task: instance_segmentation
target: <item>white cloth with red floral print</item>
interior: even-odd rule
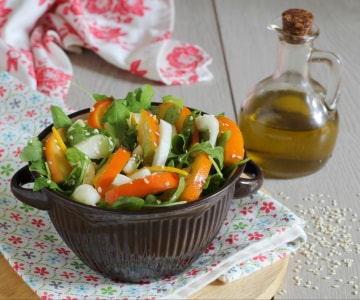
[[[171,39],[174,23],[174,0],[105,0],[101,1],[91,0],[28,0],[24,1],[4,0],[0,2],[0,70],[6,71],[24,83],[37,90],[55,99],[65,99],[67,94],[72,76],[72,64],[64,51],[81,52],[82,48],[90,49],[111,64],[140,76],[169,85],[193,83],[210,80],[213,74],[206,68],[212,61],[211,57],[200,47]]]
[[[6,72],[0,72],[0,238],[0,251],[12,267],[19,275],[41,299],[180,299],[187,298],[216,279],[228,282],[244,277],[275,262],[296,251],[305,243],[304,221],[274,198],[260,191],[248,197],[232,200],[230,208],[221,230],[213,241],[199,258],[180,274],[151,281],[145,281],[139,284],[128,284],[112,281],[96,273],[78,259],[62,240],[52,225],[47,213],[24,204],[16,199],[10,191],[10,180],[15,171],[21,168],[24,164],[19,158],[22,148],[30,137],[34,136],[52,123],[50,105],[61,105],[65,111],[70,112],[64,105],[62,100],[51,99],[43,94],[30,89]]]

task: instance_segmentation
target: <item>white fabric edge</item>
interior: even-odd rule
[[[243,261],[250,259],[258,254],[269,251],[294,240],[302,236],[306,236],[306,235],[301,225],[297,224],[287,231],[286,235],[292,238],[284,241],[284,235],[277,235],[273,238],[269,239],[265,242],[266,241],[261,241],[253,244],[238,252],[238,254],[232,256],[227,259],[215,270],[198,279],[183,287],[178,289],[175,293],[166,296],[167,299],[185,299],[197,292],[218,278],[225,273],[235,265]],[[235,263],[234,260],[238,260]]]

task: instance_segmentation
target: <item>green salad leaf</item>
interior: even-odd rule
[[[208,154],[213,160],[218,169],[222,170],[224,159],[224,151],[223,147],[219,146],[212,147],[209,141],[204,141],[204,142],[196,144],[184,153],[181,154],[175,153],[172,148],[168,158],[169,163],[172,162],[172,165],[182,169],[185,166],[190,165],[193,160],[193,154],[196,152],[204,152]]]
[[[66,151],[65,156],[69,162],[70,162],[73,167],[68,177],[64,182],[64,186],[69,192],[73,192],[73,190],[83,182],[85,176],[90,164],[91,164],[91,160],[84,153],[80,151],[75,147],[71,147]]]
[[[61,107],[55,106],[51,106],[50,110],[51,110],[52,117],[54,125],[55,128],[59,128],[63,127],[66,128],[72,125],[72,121],[64,112]]]
[[[135,148],[137,140],[137,135],[136,130],[133,126],[129,125],[127,120],[130,118],[130,112],[137,113],[141,111],[141,109],[149,110],[151,107],[152,98],[154,94],[153,88],[149,85],[145,85],[144,89],[138,88],[133,91],[128,93],[125,99],[114,100],[103,117],[102,122],[105,128],[111,132],[116,138],[119,144],[127,148],[131,151]]]
[[[39,140],[38,137],[31,137],[33,138],[29,139],[27,144],[24,148],[20,155],[20,158],[25,162],[30,162],[43,161],[43,145],[42,141]]]
[[[154,92],[154,88],[150,85],[146,84],[142,90],[142,88],[138,88],[133,91],[134,92],[129,92],[126,97],[123,101],[124,106],[128,108],[129,111],[136,113],[140,112],[141,109],[144,109],[149,110],[151,107],[151,103],[153,98]]]

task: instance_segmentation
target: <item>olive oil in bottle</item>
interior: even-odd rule
[[[313,22],[313,15],[308,11],[300,9],[290,9],[282,13],[282,17],[275,20],[268,28],[277,32],[279,36],[278,54],[275,72],[255,85],[241,105],[239,117],[239,126],[242,131],[248,156],[262,168],[265,176],[270,177],[290,178],[307,175],[314,172],[323,166],[331,156],[336,142],[338,131],[338,114],[336,108],[339,95],[339,87],[341,76],[341,62],[338,56],[330,52],[313,48],[313,41],[320,32]],[[326,89],[310,76],[310,67],[311,63],[325,63],[330,66],[329,82]]]
[[[315,116],[307,105],[309,100],[305,94],[300,92],[286,90],[284,91],[269,92],[252,100],[252,104],[240,110],[240,125],[244,138],[248,156],[250,157],[262,168],[265,175],[273,177],[287,178],[307,175],[321,168],[331,156],[335,145],[338,132],[338,116],[337,111],[330,115],[321,110]]]

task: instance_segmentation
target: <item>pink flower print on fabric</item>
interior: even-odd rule
[[[229,236],[224,240],[231,245],[232,244],[235,242],[237,242],[241,239],[239,239],[239,235],[238,234],[232,235],[234,234],[229,234]]]
[[[261,208],[259,209],[262,211],[263,211],[268,214],[272,211],[276,209],[273,202],[263,202],[263,204]]]
[[[138,69],[140,68],[141,61],[140,59],[138,60],[133,61],[130,65],[130,72],[137,75],[141,76],[145,76],[147,74],[147,70],[143,69],[145,70]]]
[[[169,85],[176,84],[187,84],[210,80],[213,76],[207,68],[211,60],[208,54],[198,46],[187,44],[171,39],[174,23],[174,0],[104,0],[100,1],[90,0],[36,0],[16,1],[6,0],[0,2],[0,28],[5,32],[16,28],[18,35],[6,35],[0,46],[0,67],[16,77],[22,82],[52,98],[64,100],[67,95],[73,73],[71,63],[64,50],[80,53],[82,48],[86,48],[96,52],[98,56],[117,67],[128,71],[136,75]],[[24,21],[20,11],[32,11]]]
[[[198,65],[203,59],[202,55],[200,50],[194,46],[190,45],[191,46],[178,47],[174,48],[172,52],[168,54],[167,59],[169,63],[169,65],[179,70],[195,70]]]
[[[264,255],[261,254],[256,256],[252,259],[257,260],[262,262],[266,260],[268,258]]]
[[[241,209],[240,213],[244,215],[244,216],[248,214],[252,214],[253,212],[253,206],[245,206]]]
[[[9,15],[12,11],[12,9],[6,8],[6,1],[0,1],[0,29],[3,28],[7,21],[8,14]]]
[[[18,237],[13,235],[8,238],[8,239],[12,244],[16,245],[23,244],[23,240],[22,237]]]
[[[12,266],[12,267],[14,270],[14,271],[18,272],[24,270],[25,268],[24,269],[24,265],[23,263],[15,262]]]
[[[264,234],[257,232],[253,232],[255,233],[250,233],[249,232],[248,237],[250,241],[254,240],[256,241],[261,240],[264,236]]]
[[[166,59],[166,63],[161,65],[161,72],[162,76],[168,80],[171,84],[175,84],[192,83],[200,81],[200,78],[210,80],[212,77],[211,73],[207,71],[207,67],[212,61],[211,57],[210,57],[199,47],[195,45],[191,45],[184,43],[175,44],[169,41],[167,47],[165,51],[167,52]]]
[[[35,274],[39,274],[41,276],[45,276],[49,274],[49,272],[48,272],[46,267],[35,267],[34,275]]]

